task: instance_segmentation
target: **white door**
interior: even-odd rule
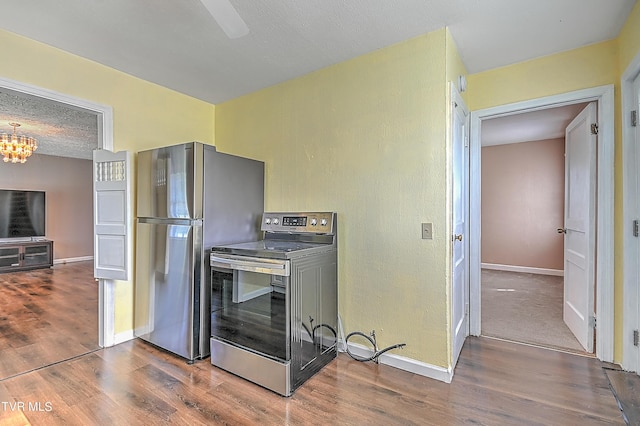
[[[595,220],[597,129],[592,128],[597,121],[597,103],[590,103],[571,123],[566,129],[565,142],[565,193],[564,256],[564,295],[563,316],[566,324],[587,352],[593,352],[594,328],[594,318],[595,248]]]
[[[94,278],[114,280],[129,280],[130,272],[128,245],[129,192],[130,170],[130,155],[127,151],[114,153],[106,150],[97,150],[93,152],[94,174]]]
[[[103,347],[108,347],[116,344],[115,327],[115,280],[129,280],[130,275],[129,254],[129,234],[128,219],[130,215],[130,207],[131,161],[129,152],[120,152],[116,153],[106,150],[97,150],[93,152],[94,214],[94,276],[99,282],[99,344]]]
[[[452,237],[452,307],[453,367],[456,363],[465,340],[469,333],[468,308],[468,248],[467,235],[468,197],[468,178],[469,174],[468,159],[468,112],[460,96],[452,84],[451,94],[452,102]]]

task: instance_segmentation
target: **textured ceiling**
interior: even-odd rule
[[[564,138],[566,128],[575,117],[586,107],[587,103],[581,103],[561,107],[551,108],[536,111],[517,114],[482,121],[482,146],[488,146],[560,138]]]
[[[306,1],[294,0],[250,1],[230,0],[249,28],[249,35],[234,39],[228,39],[199,0],[3,0],[0,16],[0,28],[25,36],[177,91],[216,104],[401,41],[447,26],[469,72],[473,73],[598,42],[616,37],[636,0],[538,0],[529,2],[509,0],[338,0]],[[50,128],[55,128],[61,120],[51,119]],[[24,132],[29,118],[14,119],[25,122]]]
[[[308,0],[230,1],[249,27],[249,35],[235,39],[228,39],[199,0],[3,0],[0,27],[211,103],[218,103],[431,31],[448,26],[468,71],[472,73],[613,38],[617,35],[636,0],[537,0],[528,2],[509,0]]]
[[[16,134],[22,134],[36,138],[38,142],[38,148],[35,154],[42,154],[87,159],[92,159],[92,151],[98,147],[98,123],[96,114],[61,103],[16,92],[0,87],[0,133],[12,133],[13,129],[8,123],[17,121],[21,126],[16,130]]]

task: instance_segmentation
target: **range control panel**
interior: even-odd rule
[[[309,233],[333,234],[334,230],[335,212],[292,213],[274,212],[264,212],[262,219],[261,230],[267,232]]]

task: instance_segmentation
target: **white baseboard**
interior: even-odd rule
[[[149,325],[144,325],[133,330],[133,333],[134,337],[139,336],[143,336],[150,333],[152,330],[151,326]]]
[[[52,262],[55,264],[63,264],[77,262],[90,261],[94,259],[94,257],[92,256],[85,256],[81,257],[68,258],[60,259],[56,259]]]
[[[240,296],[238,300],[233,300],[233,303],[239,303],[247,301],[261,296],[267,294],[271,293],[271,289],[270,287],[266,287],[264,288],[258,289],[245,294]]]
[[[114,345],[115,345],[131,340],[135,338],[133,330],[129,330],[119,333],[117,333],[114,337]]]
[[[506,271],[512,272],[527,273],[546,275],[560,276],[564,276],[564,271],[562,270],[551,269],[530,267],[509,265],[493,264],[485,263],[481,263],[481,268],[484,269]]]
[[[386,352],[379,357],[379,363],[391,366],[399,369],[447,383],[451,383],[453,376],[453,369],[433,365],[392,353]],[[348,342],[349,350],[355,356],[366,358],[370,357],[372,354],[371,350],[362,345]]]

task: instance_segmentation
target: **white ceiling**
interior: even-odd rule
[[[636,0],[537,0],[533,1],[495,0],[309,0],[231,1],[249,28],[249,35],[232,40],[226,37],[199,0],[3,0],[0,27],[211,103],[218,103],[437,29],[448,26],[469,72],[473,73],[613,38],[617,35]]]
[[[0,87],[0,133],[10,133],[14,130],[8,123],[17,121],[20,125],[16,133],[34,137],[38,140],[37,154],[41,154],[75,158],[92,159],[92,151],[98,147],[98,118],[95,113],[65,104],[28,95]]]
[[[28,37],[191,96],[216,104],[448,25],[469,74],[610,39],[617,36],[636,0],[538,0],[529,2],[510,0],[310,0],[230,1],[249,28],[248,35],[229,40],[199,0],[3,0],[0,16],[0,28]]]
[[[481,136],[481,146],[489,146],[561,138],[565,137],[565,130],[574,118],[586,107],[586,103],[576,104],[511,115],[482,121]]]

